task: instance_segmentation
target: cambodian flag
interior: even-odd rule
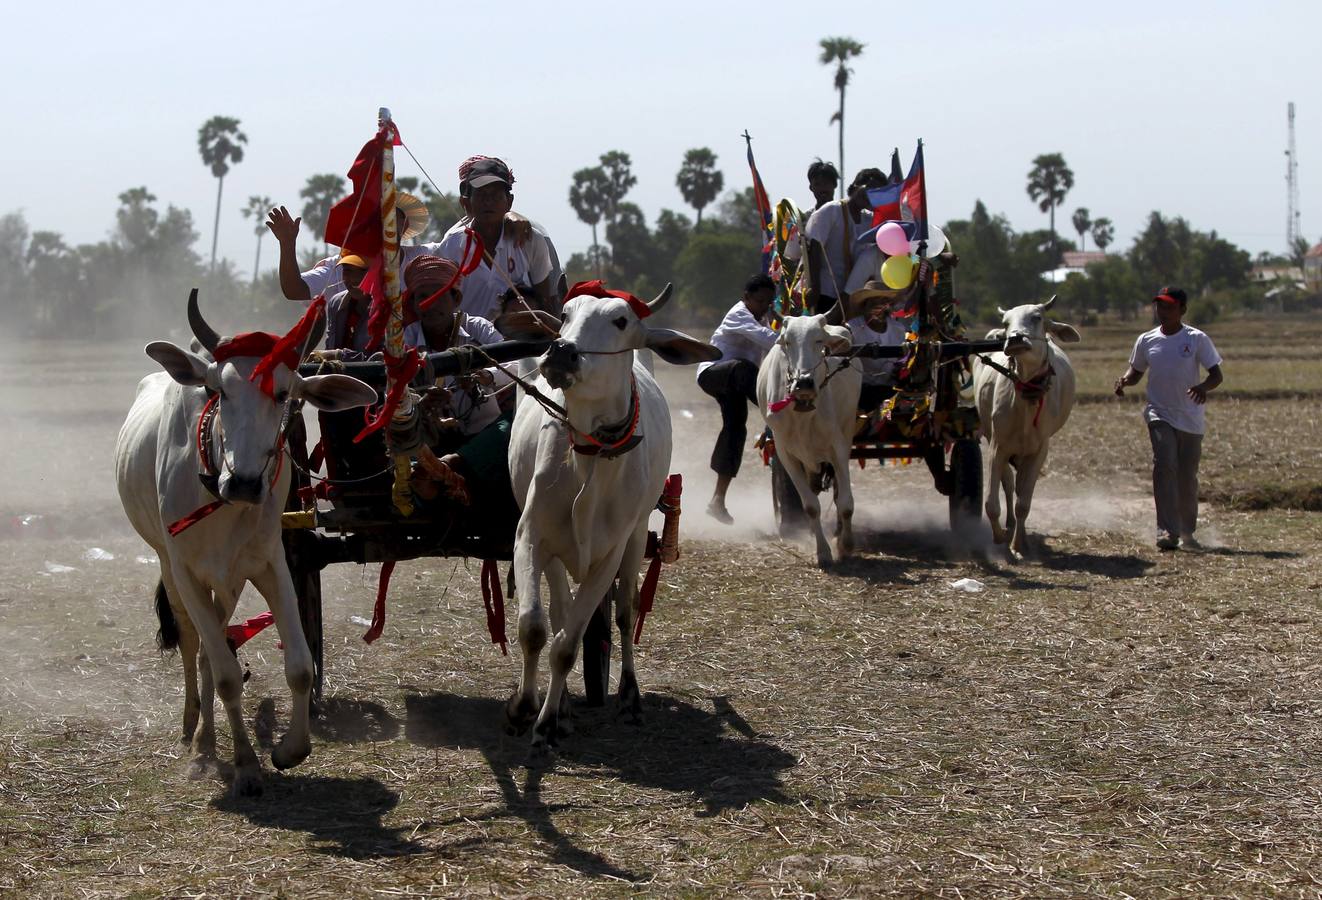
[[[926,240],[928,236],[923,148],[921,139],[907,177],[901,182],[891,184],[884,187],[868,190],[868,198],[873,212],[871,229],[858,237],[858,243],[870,239],[875,233],[876,227],[887,221],[899,221],[910,234],[911,240]]]
[[[753,181],[754,199],[763,224],[762,247],[762,273],[767,274],[770,268],[774,243],[771,238],[772,224],[772,206],[756,166],[751,145],[751,137],[746,130],[743,135],[747,144],[747,158]]]

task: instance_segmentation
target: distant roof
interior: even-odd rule
[[[1062,253],[1061,267],[1082,269],[1090,264],[1104,261],[1108,257],[1105,253],[1097,251],[1066,251]]]
[[[1306,257],[1322,257],[1322,243],[1320,243],[1306,252]]]

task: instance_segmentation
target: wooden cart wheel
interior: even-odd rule
[[[583,637],[583,673],[586,705],[596,707],[604,706],[609,692],[609,682],[611,651],[611,599],[615,590],[613,586],[593,613]]]
[[[949,513],[951,530],[958,534],[972,536],[980,523],[983,488],[983,474],[980,443],[975,439],[967,439],[954,442],[950,458],[950,476]]]

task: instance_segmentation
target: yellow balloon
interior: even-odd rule
[[[893,256],[885,260],[881,268],[881,277],[883,282],[892,289],[899,290],[909,287],[913,280],[915,267],[908,256]]]

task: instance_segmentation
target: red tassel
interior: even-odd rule
[[[410,381],[422,367],[422,359],[414,348],[406,348],[405,356],[401,359],[386,355],[387,373],[392,385],[380,410],[375,416],[368,416],[365,428],[354,439],[354,443],[358,443],[388,423],[401,402]]]
[[[395,560],[384,562],[381,569],[371,625],[363,637],[364,641],[370,644],[380,637],[383,631],[386,617],[385,602],[391,576],[395,567]]]
[[[634,633],[634,645],[639,644],[643,627],[646,617],[652,610],[661,567],[660,552],[655,552],[652,557],[640,591],[638,615]],[[655,534],[651,539],[655,542]]]
[[[250,382],[261,378],[260,389],[269,396],[274,396],[274,370],[277,365],[283,364],[295,371],[304,352],[313,348],[303,347],[317,321],[323,315],[326,302],[324,295],[319,295],[309,306],[302,317],[286,335],[278,340],[273,347],[259,362],[250,376]]]
[[[488,628],[493,644],[499,644],[502,650],[502,655],[508,656],[503,598],[497,561],[489,558],[483,562],[481,572],[481,583]]]

